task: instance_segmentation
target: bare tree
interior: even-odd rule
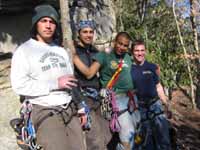
[[[60,0],[60,7],[61,17],[61,21],[63,37],[63,41],[64,47],[67,51],[70,57],[71,61],[71,65],[73,66],[73,62],[72,60],[73,54],[75,51],[74,42],[73,44],[72,36],[72,32],[70,24],[69,7],[69,1],[67,0]],[[84,135],[84,148],[81,149],[85,150],[87,149],[86,141],[86,137],[85,132],[81,133]]]
[[[188,73],[190,81],[191,94],[192,104],[193,108],[196,109],[195,97],[194,90],[194,86],[192,74],[191,69],[190,63],[188,58],[187,57],[188,53],[187,55],[187,51],[184,44],[183,38],[181,34],[181,32],[177,18],[176,12],[175,9],[175,0],[173,0],[173,12],[177,28],[179,36],[180,41],[183,49],[184,55],[185,57],[184,58],[186,62]]]
[[[63,38],[63,43],[64,47],[67,51],[70,57],[72,66],[73,66],[72,58],[73,54],[75,51],[75,49],[72,38],[72,32],[70,24],[69,7],[69,1],[67,0],[60,0],[60,5],[61,21],[62,32]]]
[[[197,55],[200,55],[199,51],[198,38],[197,25],[197,21],[196,19],[199,13],[197,12],[200,10],[197,10],[198,6],[199,5],[197,0],[190,0],[190,19],[192,28],[193,36],[193,42],[195,50]],[[200,73],[198,72],[197,72],[197,76],[196,79],[197,77],[196,90],[196,99],[197,107],[199,107],[200,99],[200,93],[199,95],[200,89]],[[199,72],[200,68],[200,58],[197,57],[196,59],[196,63],[197,69]]]
[[[197,11],[196,13],[197,9],[196,11],[195,6],[196,5],[199,3],[195,0],[190,0],[190,19],[192,27],[193,35],[194,47],[196,51],[197,54],[199,54],[198,38],[197,28],[196,23],[196,17]]]
[[[141,25],[143,23],[144,19],[146,13],[147,5],[148,0],[135,0],[137,9],[137,11],[140,21]]]

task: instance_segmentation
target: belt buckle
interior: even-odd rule
[[[66,104],[61,105],[61,108],[66,109],[68,108],[69,104],[70,103],[66,103]]]

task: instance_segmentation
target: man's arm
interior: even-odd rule
[[[162,86],[160,82],[156,85],[156,87],[158,95],[161,100],[163,104],[167,106],[167,99],[168,99],[164,92],[163,86]]]
[[[168,99],[164,92],[164,90],[161,84],[159,82],[156,87],[157,87],[158,97],[159,95],[160,101],[161,99],[163,106],[164,104],[164,110],[166,114],[168,119],[171,119],[172,117],[172,113],[169,108],[169,105],[167,101]]]
[[[101,66],[99,62],[96,61],[92,63],[90,67],[87,67],[80,59],[78,55],[74,55],[73,60],[73,61],[75,65],[81,72],[82,73],[86,76],[87,79],[91,79],[98,71],[100,67]]]
[[[163,104],[167,106],[167,99],[168,99],[166,95],[165,94],[164,89],[159,80],[158,81],[157,85],[156,83],[156,88],[158,95],[161,100]],[[160,67],[157,63],[156,65],[156,69],[155,72],[158,78],[160,77]]]

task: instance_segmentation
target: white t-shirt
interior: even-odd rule
[[[58,77],[68,74],[73,74],[73,70],[67,53],[63,48],[58,46],[54,44],[48,44],[37,41],[33,39],[30,39],[17,48],[17,49],[14,53],[12,60],[11,71],[11,82],[13,90],[18,94],[26,96],[26,99],[30,101],[31,103],[40,105],[45,106],[55,106],[69,103],[71,101],[71,97],[67,91],[53,91],[58,89]]]

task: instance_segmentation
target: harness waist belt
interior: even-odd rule
[[[116,93],[116,96],[127,96],[127,93]]]
[[[145,107],[149,107],[150,106],[159,100],[159,97],[153,97],[155,98],[151,98],[147,99],[149,98],[141,99],[139,98],[138,104],[140,105],[138,106]]]

